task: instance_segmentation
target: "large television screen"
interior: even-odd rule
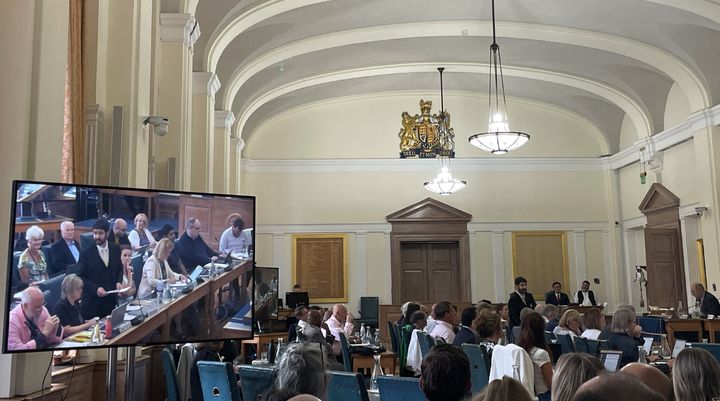
[[[23,181],[14,181],[9,251],[7,257],[6,284],[7,304],[3,352],[141,345],[252,338],[252,285],[248,285],[252,276],[254,251],[255,197]]]

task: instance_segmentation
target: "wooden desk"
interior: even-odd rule
[[[147,202],[147,216],[148,220],[152,220],[153,216],[153,200],[160,194],[157,192],[141,191],[137,191],[121,189],[104,188],[99,190],[100,196],[107,195],[109,196],[108,209],[108,214],[113,215],[114,197],[111,195],[139,197],[146,198]],[[98,202],[102,202],[101,198]]]
[[[260,359],[261,354],[264,350],[271,342],[275,340],[282,339],[287,342],[288,340],[287,332],[276,332],[274,333],[263,333],[255,334],[252,339],[244,340],[241,341],[241,348],[240,352],[243,358],[245,358],[246,352],[246,347],[249,345],[255,345],[257,349],[256,359]]]
[[[356,372],[360,369],[367,369],[370,375],[374,366],[374,360],[373,356],[357,354],[351,354],[352,364],[352,371]],[[381,354],[380,363],[384,374],[392,373],[394,376],[396,367],[396,355],[392,352],[386,351]]]
[[[712,343],[716,343],[716,332],[720,331],[720,319],[704,319],[704,327],[709,333],[709,342]]]
[[[63,384],[52,384],[50,388],[26,395],[22,396],[18,396],[11,398],[0,398],[0,400],[15,401],[29,401],[33,400],[50,401],[62,401],[65,390],[67,387]]]
[[[243,276],[248,270],[252,269],[253,263],[252,259],[245,261],[232,261],[237,266],[228,272],[223,272],[212,280],[208,280],[209,286],[209,294],[206,312],[206,320],[213,323],[209,326],[210,330],[208,334],[212,337],[218,337],[222,334],[224,325],[233,316],[228,316],[226,320],[215,323],[213,314],[216,305],[222,304],[222,288],[226,285],[234,281],[241,280]]]
[[[665,321],[665,325],[668,337],[668,341],[670,342],[671,346],[674,346],[675,340],[674,334],[676,331],[683,332],[696,332],[700,341],[703,337],[703,319],[670,319]]]

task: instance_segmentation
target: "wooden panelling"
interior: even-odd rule
[[[253,214],[253,199],[235,199],[204,197],[196,197],[185,195],[181,195],[178,200],[178,217],[179,225],[178,230],[181,235],[184,229],[186,219],[193,217],[199,219],[201,227],[200,234],[204,240],[212,249],[217,250],[219,239],[223,231],[229,227],[228,218],[231,214],[238,214],[245,224],[246,228],[253,227],[254,223]]]

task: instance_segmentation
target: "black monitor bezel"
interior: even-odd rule
[[[16,179],[12,181],[10,219],[7,249],[7,257],[6,284],[4,288],[6,304],[4,314],[3,340],[1,345],[3,354],[15,354],[75,350],[92,350],[116,348],[124,348],[130,346],[147,346],[177,344],[173,341],[165,342],[137,343],[132,345],[121,344],[75,347],[32,349],[12,350],[8,349],[9,317],[11,311],[10,307],[13,295],[11,290],[12,280],[13,249],[15,234],[17,199],[17,192],[21,184],[34,184],[71,187],[87,187],[101,189],[139,191],[165,193],[184,195],[198,195],[211,197],[252,199],[253,230],[251,236],[254,247],[256,243],[257,209],[257,197],[253,195],[247,195],[178,190],[135,187],[127,187],[104,185],[82,184],[47,181],[25,180]],[[255,334],[254,324],[255,320],[254,308],[250,307],[252,316],[250,335],[246,338],[240,338],[236,337],[230,338],[192,339],[193,343],[251,339]],[[254,258],[252,264],[253,277],[256,263]],[[254,290],[251,298],[254,306]],[[176,227],[177,232],[181,232],[180,227]]]
[[[293,294],[306,294],[307,298],[308,301],[306,305],[299,305],[301,306],[310,307],[309,294],[307,291],[291,291],[285,293],[285,303],[286,307],[290,308],[288,303],[287,301],[288,295]],[[291,309],[295,309],[299,306],[296,303],[296,306]]]

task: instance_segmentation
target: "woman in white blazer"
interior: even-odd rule
[[[144,246],[148,245],[148,249],[151,251],[156,247],[156,241],[147,227],[148,223],[148,219],[146,215],[141,213],[136,215],[134,219],[135,229],[128,234],[128,238],[132,247],[133,251],[135,251]]]
[[[167,258],[173,250],[174,246],[173,242],[166,238],[158,242],[154,253],[146,262],[143,267],[143,272],[142,277],[138,291],[138,298],[146,298],[156,288],[158,280],[167,280],[167,282],[172,284],[179,280],[184,281],[186,277],[172,271],[167,262]]]

